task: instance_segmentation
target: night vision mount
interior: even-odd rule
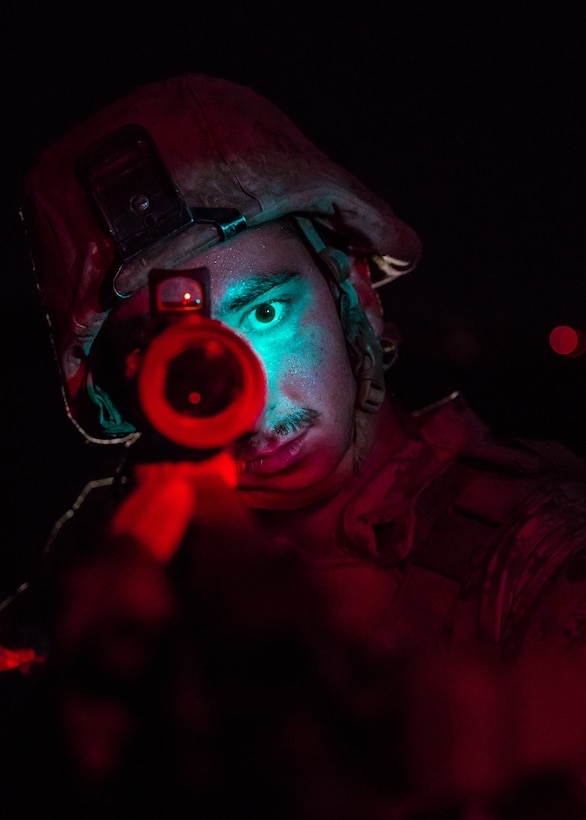
[[[149,132],[138,124],[128,124],[109,134],[89,147],[77,160],[75,168],[77,177],[85,189],[91,207],[102,228],[111,238],[122,263],[126,263],[163,239],[168,239],[196,224],[211,224],[215,226],[222,241],[246,228],[246,219],[234,208],[206,208],[190,207],[173,181]]]

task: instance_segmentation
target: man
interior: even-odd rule
[[[313,146],[281,112],[251,90],[207,76],[191,75],[149,85],[110,105],[46,150],[27,179],[22,211],[40,290],[48,315],[69,418],[90,442],[122,447],[126,461],[115,482],[104,482],[58,524],[47,555],[65,575],[92,542],[94,558],[108,539],[129,538],[172,560],[208,503],[212,509],[200,539],[239,566],[230,542],[238,537],[277,556],[294,555],[324,604],[327,622],[349,643],[385,654],[444,648],[461,657],[514,656],[532,645],[581,646],[584,579],[581,564],[586,532],[583,465],[556,445],[497,442],[458,394],[420,413],[406,414],[385,386],[385,373],[396,355],[397,335],[385,322],[376,289],[417,266],[420,241],[383,201]],[[161,271],[180,291],[192,276],[205,278],[210,316],[243,337],[263,364],[267,399],[253,420],[222,448],[236,467],[235,492],[213,481],[205,467],[194,482],[207,504],[177,501],[189,480],[140,485],[141,465],[200,460],[198,449],[164,449],[140,397],[140,381],[160,328],[153,310],[152,273]],[[99,571],[86,577],[83,570],[64,585],[68,596],[56,630],[58,653],[74,658],[106,611]],[[166,622],[168,600],[155,583],[151,598],[159,603],[143,617]],[[185,521],[171,536],[161,521],[173,518],[172,509]],[[193,534],[186,538],[195,553],[200,548]],[[98,604],[88,603],[97,588]],[[120,577],[114,564],[109,579]]]

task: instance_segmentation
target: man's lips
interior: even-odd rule
[[[246,474],[265,475],[269,476],[285,470],[295,461],[305,442],[309,429],[309,427],[293,438],[281,443],[277,440],[273,446],[268,446],[263,449],[250,449],[245,456],[239,459],[239,466],[241,473]]]

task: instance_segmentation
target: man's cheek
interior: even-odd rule
[[[311,407],[316,410],[320,409],[323,402],[324,391],[328,390],[327,383],[323,370],[319,366],[319,359],[312,361],[304,357],[291,355],[278,375],[279,392],[292,402],[301,406]]]
[[[302,332],[300,327],[299,332],[279,335],[275,335],[268,339],[255,342],[254,346],[257,353],[263,362],[268,374],[274,374],[279,378],[302,382],[308,386],[316,384],[325,366],[325,346],[319,334],[311,332]]]

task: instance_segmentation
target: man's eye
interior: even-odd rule
[[[277,324],[284,317],[285,306],[283,302],[274,300],[270,302],[260,304],[251,310],[245,318],[243,325],[243,329],[249,331],[264,330],[273,325]]]
[[[256,308],[254,312],[254,316],[257,321],[263,323],[268,323],[272,322],[275,318],[276,314],[276,307],[272,304],[265,304]]]

